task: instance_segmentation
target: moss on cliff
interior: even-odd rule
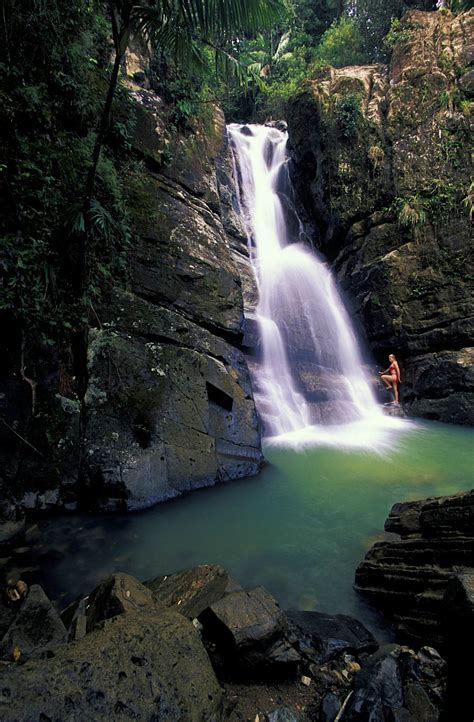
[[[390,66],[368,66],[332,69],[329,78],[311,80],[290,102],[288,116],[290,136],[296,165],[295,180],[319,231],[318,245],[335,264],[341,282],[351,295],[373,350],[381,357],[396,348],[405,360],[405,400],[419,413],[423,413],[423,390],[417,384],[417,371],[424,354],[461,349],[474,343],[472,296],[474,274],[469,220],[472,206],[472,188],[469,184],[472,140],[472,88],[469,80],[472,70],[468,39],[474,27],[474,10],[454,17],[449,13],[427,13],[412,11],[401,21],[400,28],[409,29],[395,46]],[[449,404],[439,402],[439,418],[474,422],[474,415],[458,415]],[[466,374],[464,392],[469,399],[474,391],[470,378]],[[436,403],[426,406],[429,417],[436,418]]]

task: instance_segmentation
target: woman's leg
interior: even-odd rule
[[[381,375],[381,379],[388,390],[391,390],[391,388],[393,377],[390,375],[383,374],[385,375]]]
[[[398,387],[398,383],[399,382],[395,381],[393,383],[393,388],[395,399],[395,403],[398,404],[399,404]]]

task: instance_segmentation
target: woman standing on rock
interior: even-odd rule
[[[393,386],[393,391],[395,399],[394,404],[399,405],[398,386],[400,382],[400,371],[398,363],[394,354],[390,354],[388,358],[390,362],[390,366],[386,370],[379,372],[379,374],[387,390],[391,391]]]

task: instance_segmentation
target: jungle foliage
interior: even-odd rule
[[[133,104],[121,79],[125,52],[132,36],[145,40],[152,57],[150,71],[176,115],[170,117],[177,130],[185,131],[187,118],[198,112],[199,103],[216,85],[219,74],[244,83],[248,72],[233,52],[233,39],[237,34],[249,36],[282,20],[287,9],[286,0],[160,0],[156,2],[121,0],[4,0],[0,22],[2,37],[1,54],[0,115],[3,155],[0,166],[0,197],[5,211],[0,220],[0,314],[7,341],[17,358],[27,336],[29,345],[53,347],[56,354],[71,357],[70,348],[81,338],[83,364],[88,322],[96,313],[96,304],[111,285],[126,274],[126,259],[131,236],[124,185],[128,167],[135,162],[129,152],[134,120]]]

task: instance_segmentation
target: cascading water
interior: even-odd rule
[[[287,211],[291,206],[287,191],[289,183],[287,168],[286,134],[274,127],[230,124],[228,130],[235,158],[242,213],[249,240],[249,251],[257,282],[259,297],[256,313],[259,324],[261,341],[261,359],[253,373],[257,406],[264,423],[265,436],[303,438],[308,434],[321,440],[329,440],[347,432],[347,424],[364,425],[363,436],[367,434],[367,426],[384,426],[386,417],[380,411],[363,370],[356,340],[346,311],[327,267],[304,240],[302,228],[293,208],[290,215],[297,232],[290,232]]]

